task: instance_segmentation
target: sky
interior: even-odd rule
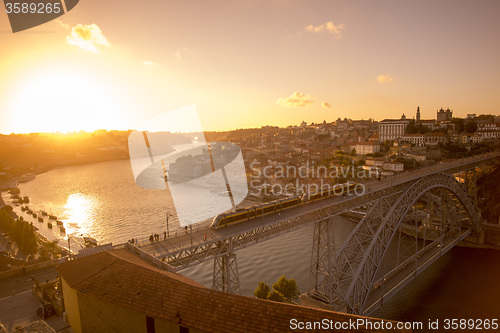
[[[467,1],[454,0],[428,1],[244,0],[177,1],[161,0],[134,1],[130,0],[81,0],[75,8],[57,19],[23,32],[12,33],[4,7],[0,7],[0,134],[106,129],[145,129],[144,124],[166,112],[195,105],[203,129],[219,131],[268,125],[284,126],[335,120],[341,118],[381,120],[387,118],[414,117],[418,105],[423,118],[435,118],[437,108],[451,108],[455,117],[465,117],[468,113],[500,115],[500,0]],[[178,130],[189,130],[189,124],[178,118]]]

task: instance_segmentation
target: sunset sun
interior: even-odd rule
[[[25,133],[34,132],[64,132],[84,130],[89,131],[104,128],[118,128],[121,122],[120,111],[120,100],[112,86],[105,84],[88,74],[77,71],[47,70],[19,80],[19,84],[14,87],[14,92],[10,102],[12,112],[10,113],[9,124],[12,131]]]

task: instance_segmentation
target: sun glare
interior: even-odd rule
[[[99,129],[114,129],[119,128],[124,124],[120,112],[122,103],[113,88],[94,77],[82,72],[70,71],[46,71],[20,81],[19,85],[14,88],[14,94],[8,105],[9,122],[8,127],[13,132],[20,133],[43,132],[66,132],[83,130],[92,131]]]
[[[81,193],[74,193],[69,196],[66,203],[64,207],[65,209],[64,214],[69,222],[66,226],[67,230],[67,233],[89,233],[92,227],[92,210],[96,209],[97,203],[92,197],[85,195]]]

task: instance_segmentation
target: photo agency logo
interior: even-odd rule
[[[300,166],[286,165],[275,163],[264,165],[257,161],[253,161],[250,165],[251,172],[250,191],[250,195],[259,196],[282,196],[291,197],[296,196],[301,197],[306,196],[306,199],[311,196],[318,195],[322,198],[325,196],[350,196],[354,195],[358,196],[363,195],[366,191],[365,185],[360,181],[373,179],[379,177],[379,171],[377,167],[367,167],[358,166],[353,163],[351,165],[333,166],[317,165],[308,161]]]
[[[134,178],[137,185],[146,189],[169,189],[180,225],[184,227],[213,217],[221,213],[235,208],[248,195],[248,190],[245,167],[241,151],[238,145],[226,142],[206,142],[197,111],[194,105],[163,114],[148,121],[144,125],[144,131],[131,131],[128,140],[130,159]],[[189,127],[189,131],[184,130]]]
[[[78,4],[79,0],[4,0],[5,7],[13,33],[14,33],[29,29],[53,20],[63,15],[73,9]]]

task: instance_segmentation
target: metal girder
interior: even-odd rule
[[[329,301],[332,306],[340,298],[348,307],[350,312],[362,314],[369,293],[373,286],[376,274],[383,262],[383,258],[389,245],[409,210],[422,195],[435,188],[442,188],[453,195],[465,209],[469,217],[469,228],[478,231],[479,227],[478,212],[466,190],[451,176],[446,174],[433,174],[417,180],[402,193],[391,195],[374,202],[367,215],[363,218],[337,253],[331,274],[318,285],[316,292],[323,295],[333,294]]]
[[[239,275],[237,266],[236,255],[228,253],[214,259],[213,282],[212,289],[218,290],[231,293],[235,293],[240,294],[241,292],[239,280]]]
[[[333,269],[332,267],[335,253],[334,229],[332,220],[328,219],[314,224],[314,238],[313,247],[311,255],[310,280],[310,284],[315,293],[316,297],[322,301],[328,300],[333,297],[333,289],[326,289],[329,294],[323,295],[317,288],[319,280],[325,281],[329,279],[329,276]]]

